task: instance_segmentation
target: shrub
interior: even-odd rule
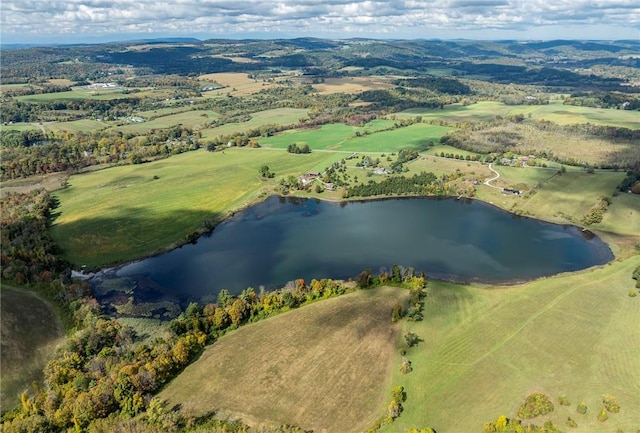
[[[554,406],[549,397],[541,393],[533,393],[528,396],[518,412],[518,417],[526,419],[532,418],[552,412],[554,410]]]
[[[575,420],[574,420],[570,417],[568,417],[566,423],[565,421],[566,426],[571,427],[577,427],[577,424]]]
[[[598,420],[602,422],[606,421],[608,418],[608,413],[605,408],[603,408],[598,415]]]
[[[403,358],[403,360],[400,367],[400,372],[404,374],[407,374],[411,372],[412,370],[411,362],[406,358]]]
[[[608,412],[617,413],[620,411],[620,406],[617,401],[617,400],[614,396],[607,394],[602,395],[602,400],[604,407]]]
[[[560,404],[562,406],[570,406],[570,403],[566,395],[561,395],[563,396],[558,397],[558,404]]]
[[[578,413],[582,414],[586,414],[588,408],[585,402],[582,402],[578,404],[576,409]]]
[[[637,295],[636,291],[632,289],[631,289],[628,294],[629,297],[636,297]]]
[[[418,344],[419,340],[419,338],[416,334],[412,332],[408,332],[405,336],[405,340],[408,347],[412,347]]]

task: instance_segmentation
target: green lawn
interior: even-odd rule
[[[630,298],[627,293],[635,283],[631,278],[632,269],[640,264],[640,255],[622,262],[615,262],[598,269],[545,279],[514,287],[484,288],[443,283],[430,283],[423,322],[405,323],[403,332],[414,331],[423,341],[408,351],[407,356],[412,363],[413,371],[405,376],[395,368],[391,384],[402,384],[408,393],[402,416],[392,425],[382,429],[382,433],[405,432],[410,428],[434,427],[438,432],[467,432],[482,431],[483,422],[495,420],[500,414],[515,418],[519,406],[530,392],[544,392],[555,401],[560,395],[566,395],[572,404],[569,408],[557,406],[551,415],[532,420],[539,425],[549,418],[565,432],[564,421],[570,416],[579,423],[574,432],[615,431],[635,432],[640,422],[640,359],[637,355],[640,351],[640,297]],[[611,414],[605,425],[596,420],[604,393],[615,395],[622,408],[619,414]],[[590,409],[586,415],[576,414],[576,404],[584,400]],[[398,354],[396,364],[402,362]]]
[[[128,261],[159,251],[184,240],[188,231],[201,225],[204,220],[218,221],[230,212],[256,201],[264,192],[273,188],[279,178],[311,171],[318,171],[341,159],[343,155],[326,152],[298,155],[289,154],[283,151],[262,149],[229,149],[224,152],[213,153],[202,150],[190,152],[147,164],[125,166],[71,176],[68,188],[54,193],[61,203],[52,230],[53,237],[63,250],[65,258],[77,265],[100,266],[109,263]],[[266,181],[259,179],[259,168],[266,163],[277,177]]]

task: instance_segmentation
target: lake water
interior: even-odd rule
[[[107,294],[111,279],[126,281],[147,301],[160,299],[214,301],[220,289],[225,288],[236,294],[248,287],[270,289],[284,286],[289,281],[299,278],[307,280],[325,278],[344,279],[357,276],[366,267],[376,272],[396,264],[414,268],[432,278],[456,281],[507,282],[520,281],[604,264],[613,258],[611,251],[599,238],[574,226],[552,224],[514,215],[477,200],[442,198],[393,199],[374,201],[339,203],[293,198],[271,197],[262,203],[240,212],[217,226],[210,235],[167,253],[101,272],[93,281],[99,296]]]

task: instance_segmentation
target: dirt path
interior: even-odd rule
[[[492,188],[502,190],[502,188],[490,184],[490,182],[491,182],[498,179],[500,176],[500,175],[497,171],[492,168],[492,164],[490,163],[488,166],[489,170],[491,170],[496,175],[494,177],[485,181],[484,184]]]

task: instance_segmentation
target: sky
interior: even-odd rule
[[[200,39],[225,38],[280,38],[313,37],[340,39],[356,37],[388,39],[481,39],[486,40],[509,39],[529,40],[574,39],[608,40],[617,39],[640,39],[640,0],[323,0],[174,0],[170,1],[122,0],[1,0],[0,5],[0,44],[29,43],[90,43],[163,37],[194,37]]]

